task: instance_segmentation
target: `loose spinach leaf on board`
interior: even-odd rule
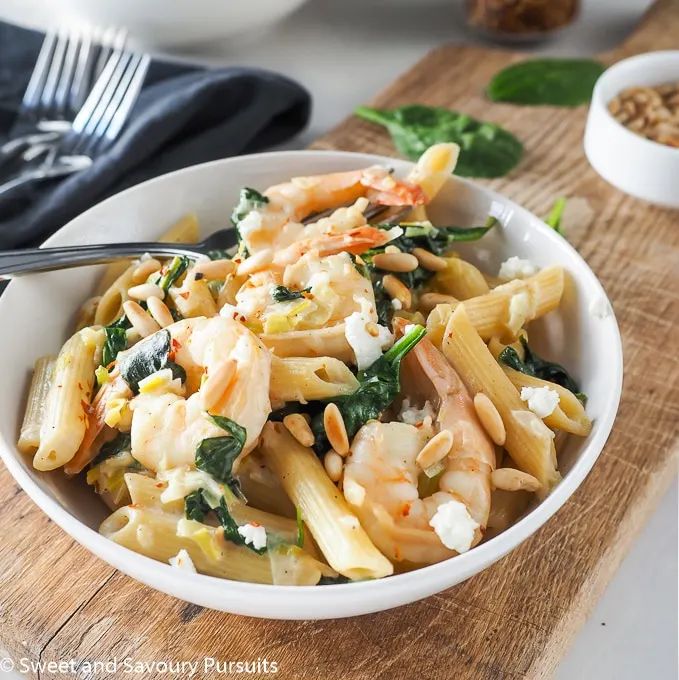
[[[549,105],[565,107],[575,107],[589,102],[596,82],[605,70],[604,66],[598,62],[587,59],[531,59],[509,66],[495,75],[488,87],[487,92],[490,100],[507,102],[524,105]]]
[[[188,268],[189,264],[189,258],[185,256],[175,256],[168,266],[167,264],[161,271],[161,274],[156,284],[159,286],[167,293],[170,287],[175,284]]]
[[[358,372],[357,377],[360,386],[354,393],[330,399],[326,403],[333,402],[337,404],[343,419],[350,440],[368,420],[377,418],[394,400],[400,392],[400,367],[402,359],[416,346],[427,332],[422,326],[415,326],[367,369]],[[319,413],[312,420],[312,430],[316,436],[315,451],[320,452],[327,450],[327,441],[323,425],[323,414]]]
[[[400,154],[415,161],[432,145],[445,142],[456,142],[462,150],[454,173],[465,177],[488,178],[500,177],[509,173],[519,162],[523,155],[523,145],[514,135],[501,127],[492,123],[480,121],[470,116],[443,108],[420,105],[411,105],[389,110],[381,110],[368,107],[359,107],[355,113],[361,118],[387,127]]]
[[[566,198],[560,197],[556,202],[549,215],[544,220],[547,225],[553,228],[556,232],[562,236],[564,236],[564,232],[561,224],[564,210],[566,205]]]
[[[104,327],[105,341],[103,348],[102,361],[102,366],[107,367],[116,360],[118,353],[126,349],[127,345],[127,338],[125,329],[115,326]]]
[[[183,383],[186,379],[186,374],[183,368],[169,359],[171,352],[171,337],[169,331],[163,329],[144,339],[124,354],[118,362],[118,366],[121,376],[136,395],[139,390],[139,382],[150,375],[165,368],[171,368],[174,379],[179,377]]]
[[[307,288],[298,291],[294,291],[282,285],[277,285],[272,290],[272,296],[275,302],[278,303],[288,301],[305,298],[305,293],[310,293],[311,288]]]
[[[105,460],[121,453],[131,451],[131,437],[129,432],[119,432],[117,436],[112,440],[104,444],[91,464],[91,467],[95,467]]]
[[[520,341],[524,350],[524,357],[523,362],[514,348],[506,346],[497,359],[505,365],[524,374],[544,380],[555,383],[571,391],[582,403],[586,403],[586,396],[579,391],[579,385],[570,375],[564,367],[559,364],[542,359],[530,348],[525,338],[521,336]]]
[[[247,430],[234,421],[225,417],[208,414],[216,425],[228,432],[231,436],[204,438],[197,448],[195,457],[196,467],[209,474],[217,481],[228,486],[235,495],[244,500],[244,496],[239,483],[233,473],[233,466],[236,459],[240,455],[247,439]]]

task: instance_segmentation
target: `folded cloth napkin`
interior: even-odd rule
[[[310,95],[300,85],[282,76],[259,69],[239,68],[204,69],[186,65],[154,61],[149,68],[144,87],[123,131],[117,142],[86,171],[73,175],[57,184],[35,185],[29,199],[0,214],[0,249],[37,245],[51,233],[88,208],[114,193],[152,177],[198,163],[255,151],[283,142],[304,128],[310,115]],[[0,22],[0,145],[6,141],[42,42],[42,34]]]

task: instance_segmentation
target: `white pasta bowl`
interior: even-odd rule
[[[566,241],[529,212],[495,192],[453,176],[429,210],[435,224],[467,226],[483,223],[491,211],[503,225],[463,251],[465,255],[493,274],[504,259],[515,254],[540,266],[557,264],[566,268],[568,283],[560,309],[531,326],[531,340],[542,353],[568,367],[589,397],[587,410],[595,425],[587,438],[570,437],[561,451],[559,464],[563,478],[550,495],[505,532],[457,557],[422,569],[381,580],[319,587],[272,586],[228,581],[183,572],[125,549],[98,534],[96,529],[108,513],[102,502],[80,481],[70,481],[59,473],[38,473],[15,447],[32,365],[38,356],[56,352],[71,331],[75,312],[93,288],[101,269],[92,267],[32,276],[13,281],[0,299],[0,317],[6,320],[0,339],[0,393],[4,406],[0,411],[0,455],[17,482],[52,520],[91,552],[128,575],[156,589],[195,604],[232,613],[276,619],[319,619],[360,615],[406,604],[454,586],[494,563],[536,532],[573,494],[596,461],[608,437],[616,415],[622,384],[622,349],[617,323],[603,288],[583,259]],[[47,242],[48,246],[154,239],[186,212],[196,212],[205,234],[225,226],[241,186],[263,188],[291,177],[353,169],[378,163],[387,164],[404,176],[413,165],[404,161],[353,153],[300,151],[254,155],[196,166],[151,180],[106,200],[69,223]],[[558,517],[550,525],[556,530]]]

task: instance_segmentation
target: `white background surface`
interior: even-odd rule
[[[309,129],[286,147],[301,148],[342,120],[354,107],[370,98],[433,47],[446,42],[474,41],[462,26],[461,0],[441,0],[436,4],[387,0],[312,0],[302,10],[266,34],[250,40],[229,41],[186,56],[217,65],[253,65],[277,70],[302,82],[314,96],[314,111]],[[676,481],[634,546],[556,673],[555,680],[676,680],[679,675],[677,667],[677,485]],[[616,46],[631,29],[650,0],[585,0],[583,13],[577,26],[540,48],[544,53],[589,55]],[[0,0],[0,18],[43,26],[54,17],[35,11],[38,0]]]

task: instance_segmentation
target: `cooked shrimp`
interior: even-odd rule
[[[318,229],[309,230],[300,222],[311,214],[363,198],[369,200],[360,202],[355,206],[338,210],[319,228],[324,229],[331,227],[336,231],[347,231],[367,224],[362,214],[369,201],[384,205],[422,205],[428,201],[426,195],[419,186],[395,179],[382,167],[373,167],[366,169],[315,176],[295,178],[288,182],[269,188],[264,194],[269,200],[268,204],[257,210],[251,211],[239,225],[239,231],[250,253],[265,249],[279,250],[295,242],[318,234]]]
[[[422,395],[436,407],[438,415],[434,423],[429,416],[416,425],[398,422],[384,423],[372,421],[363,426],[354,439],[344,474],[343,490],[346,498],[372,540],[389,559],[416,564],[431,564],[455,555],[456,551],[446,546],[431,524],[440,508],[454,501],[463,504],[462,511],[466,508],[465,524],[470,538],[458,551],[466,550],[479,542],[486,525],[490,509],[490,475],[495,466],[494,446],[478,421],[471,399],[460,379],[439,351],[425,337],[404,360],[402,371],[404,393]],[[436,433],[445,431],[452,433],[452,447],[441,461],[443,468],[442,473],[428,482],[437,488],[432,494],[421,497],[418,487],[421,471],[416,459]]]
[[[146,468],[155,471],[194,465],[196,449],[204,438],[227,436],[208,416],[208,409],[210,414],[228,417],[246,429],[247,439],[235,467],[253,449],[271,410],[269,391],[271,358],[269,353],[253,333],[232,318],[218,317],[185,319],[167,327],[171,335],[175,362],[186,370],[186,391],[191,395],[186,399],[170,384],[163,389],[143,390],[130,404],[133,416],[131,429],[132,455]]]
[[[371,283],[359,273],[347,252],[322,258],[317,251],[311,251],[286,267],[282,273],[270,271],[256,273],[243,285],[236,295],[235,313],[243,316],[246,322],[254,327],[262,326],[264,333],[273,334],[296,330],[300,331],[332,327],[343,322],[352,313],[367,308],[372,322],[377,320],[374,295]],[[289,301],[275,302],[273,292],[278,285],[283,285],[292,291],[303,291],[302,296]],[[228,308],[221,313],[233,315],[234,311]]]

